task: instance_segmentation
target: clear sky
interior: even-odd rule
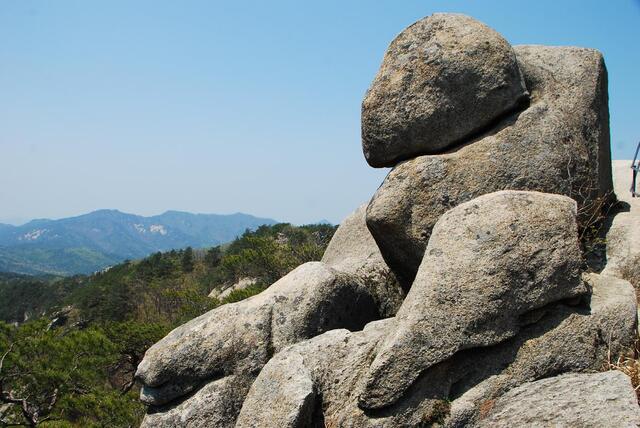
[[[583,1],[417,1],[413,0],[231,1],[0,0],[0,222],[19,223],[35,217],[60,218],[107,207],[144,215],[157,214],[169,209],[211,213],[245,212],[300,224],[323,219],[337,222],[371,196],[388,171],[367,167],[360,149],[360,103],[387,46],[397,33],[419,18],[440,10],[467,13],[499,31],[513,44],[525,43],[595,47],[604,53],[609,72],[613,158],[630,158],[640,135],[640,5],[637,0]]]

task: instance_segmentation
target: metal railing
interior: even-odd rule
[[[640,148],[640,142],[639,142],[637,147],[635,153],[631,166],[632,172],[633,170],[632,182],[630,190],[633,198],[640,196],[640,194],[636,192],[636,180],[638,172],[640,168],[640,160],[638,160],[638,155]]]

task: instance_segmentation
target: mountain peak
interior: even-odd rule
[[[198,214],[176,211],[168,211],[161,215],[146,217],[125,213],[115,209],[101,209],[83,215],[55,220],[34,220],[22,226],[0,226],[0,271],[11,271],[23,273],[55,273],[60,274],[89,273],[128,259],[142,258],[154,252],[189,247],[198,248],[215,246],[232,240],[241,235],[246,229],[255,230],[258,226],[276,224],[275,220],[255,217],[247,214],[237,215]]]

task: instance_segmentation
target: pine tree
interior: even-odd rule
[[[188,247],[184,250],[182,260],[182,270],[185,272],[192,272],[194,268],[193,251],[192,247]]]
[[[208,250],[205,256],[205,262],[207,267],[212,268],[213,268],[219,265],[222,255],[221,249],[218,245],[217,247],[213,247]]]

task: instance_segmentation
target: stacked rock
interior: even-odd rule
[[[580,218],[591,218],[612,195],[606,68],[601,54],[597,50],[565,47],[519,46],[513,48],[499,35],[485,26],[463,16],[435,14],[409,27],[390,46],[381,69],[365,99],[362,112],[364,153],[370,164],[392,166],[394,159],[407,159],[392,169],[368,206],[366,221],[386,261],[407,287],[413,281],[435,222],[449,209],[483,194],[506,189],[539,191],[566,195],[578,201]],[[404,128],[394,125],[413,110],[422,111],[420,126],[414,126],[414,120],[406,120]],[[529,105],[504,117],[505,112],[513,111],[528,94]],[[441,111],[460,113],[443,122]],[[434,80],[416,84],[421,78]],[[445,46],[454,53],[444,54]],[[451,84],[460,80],[467,84]],[[364,125],[374,122],[377,126]]]
[[[608,120],[607,77],[602,55],[593,49],[511,45],[496,32],[472,18],[453,14],[435,14],[408,27],[391,44],[362,105],[362,139],[364,155],[371,167],[394,167],[367,206],[360,207],[340,225],[321,262],[303,264],[254,298],[217,308],[180,327],[149,349],[136,374],[143,384],[142,400],[151,406],[142,426],[221,427],[400,426],[513,426],[554,422],[576,427],[598,420],[617,426],[640,424],[640,413],[629,378],[620,373],[585,374],[601,369],[606,359],[624,352],[637,336],[636,301],[633,286],[618,277],[586,272],[579,231],[615,199],[612,189]]]

